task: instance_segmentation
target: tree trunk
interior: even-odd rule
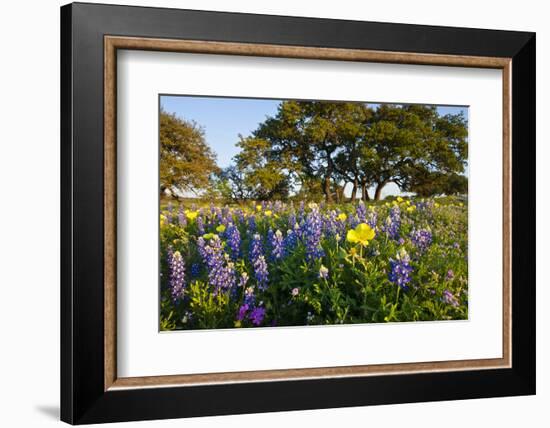
[[[368,188],[366,182],[362,182],[364,183],[361,183],[361,197],[364,202],[365,200],[365,202],[370,200],[370,197],[368,193]]]
[[[358,187],[359,184],[357,178],[355,178],[353,182],[353,184],[351,196],[351,202],[354,202],[356,199]]]
[[[377,184],[374,197],[376,201],[380,200],[381,194],[381,192],[383,188],[386,184],[386,182],[381,182]]]
[[[331,185],[330,181],[330,177],[328,174],[325,176],[324,183],[324,190],[326,201],[327,203],[331,203],[333,202]]]

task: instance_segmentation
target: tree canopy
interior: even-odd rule
[[[187,121],[161,110],[160,117],[160,190],[162,194],[168,192],[174,196],[188,192],[196,193],[200,190],[208,187],[211,174],[219,171],[216,161],[216,155],[205,141],[204,132],[196,123]]]
[[[379,200],[383,187],[393,182],[402,190],[421,194],[458,193],[465,191],[466,179],[463,175],[467,160],[467,124],[463,114],[440,115],[435,107],[419,105],[381,105],[375,108],[363,103],[314,101],[282,101],[275,116],[267,118],[250,136],[240,138],[238,145],[241,151],[235,156],[235,166],[251,196],[260,199],[287,196],[292,189],[308,193],[321,191],[327,202],[343,198],[343,189],[348,184],[352,185],[351,200],[355,199],[359,190],[363,199],[370,199],[368,188],[374,188],[374,198]]]
[[[467,179],[464,175],[468,157],[467,120],[462,114],[440,114],[435,106],[382,104],[377,106],[354,102],[307,101],[283,101],[279,105],[276,113],[259,124],[249,135],[239,136],[237,144],[239,151],[233,158],[233,164],[222,170],[216,164],[216,155],[206,143],[203,130],[195,123],[184,120],[163,111],[160,118],[161,160],[160,168],[161,192],[170,192],[174,195],[208,189],[218,195],[230,200],[257,199],[285,199],[292,195],[301,195],[310,199],[325,199],[328,203],[343,200],[345,187],[351,186],[351,199],[380,199],[384,186],[393,182],[404,192],[412,192],[423,196],[465,193],[467,189]]]

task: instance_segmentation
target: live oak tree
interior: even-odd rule
[[[196,123],[187,121],[161,110],[160,117],[160,193],[170,193],[173,197],[190,192],[196,194],[209,187],[211,175],[219,170],[216,164],[216,157],[214,153],[205,141],[204,132]]]
[[[467,158],[467,123],[462,115],[440,115],[435,107],[416,105],[382,105],[375,107],[362,103],[314,101],[283,101],[275,116],[267,118],[249,137],[241,137],[239,144],[241,151],[235,158],[236,167],[255,198],[286,197],[292,188],[313,198],[320,189],[327,203],[343,199],[343,189],[348,184],[352,185],[351,199],[355,200],[359,191],[362,199],[370,199],[368,188],[374,188],[373,199],[380,199],[384,186],[393,182],[402,190],[426,195],[440,193],[464,193],[466,179],[463,175]]]

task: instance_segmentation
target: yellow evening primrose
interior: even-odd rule
[[[160,217],[160,224],[161,226],[165,224],[166,220],[166,217],[165,216],[161,214]]]
[[[212,233],[208,233],[204,235],[203,234],[203,238],[206,240],[209,240],[213,238],[214,236],[218,236]]]
[[[375,232],[368,224],[364,223],[360,223],[356,228],[348,231],[346,238],[348,242],[361,244],[363,246],[368,246],[368,241],[372,240],[375,236]]]
[[[406,203],[409,207],[411,204],[410,200],[407,200]]]
[[[403,202],[403,198],[399,196],[396,198],[398,200],[396,201],[400,203]]]
[[[200,212],[196,211],[187,210],[186,209],[185,214],[187,218],[188,219],[192,221],[192,220],[196,219],[199,213]]]
[[[346,221],[347,217],[348,216],[344,213],[340,213],[337,218],[339,218],[337,219],[343,222]]]
[[[218,233],[222,233],[225,232],[226,228],[226,226],[222,224],[220,225],[216,228],[216,230]]]
[[[435,201],[434,206],[435,208],[439,208],[440,204],[436,202]]]
[[[261,211],[262,210],[262,206],[260,205],[256,205],[256,209],[257,211]]]
[[[408,206],[407,208],[407,212],[414,212],[416,210],[416,206],[412,205],[413,206]]]
[[[271,210],[267,210],[263,213],[268,217],[270,217],[272,215],[272,211]]]

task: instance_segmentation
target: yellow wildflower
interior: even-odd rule
[[[346,221],[347,217],[348,216],[344,213],[340,213],[337,218],[339,220],[343,222]]]
[[[272,215],[272,211],[271,210],[267,210],[263,213],[268,217],[270,217]]]
[[[403,203],[403,198],[400,196],[397,197],[397,202],[401,203],[402,201]]]
[[[160,217],[160,225],[162,226],[164,225],[166,221],[166,217],[165,216],[161,214]]]
[[[413,206],[408,206],[406,210],[408,211],[406,212],[414,212],[416,210],[416,206],[412,205]]]
[[[199,213],[200,212],[196,211],[187,210],[186,209],[185,214],[187,218],[188,219],[192,221],[192,220],[196,219]]]
[[[226,228],[226,226],[222,224],[218,226],[217,226],[216,230],[218,233],[222,233],[225,232]]]
[[[262,210],[262,206],[260,205],[256,205],[256,209],[257,211],[261,211]]]
[[[372,240],[375,236],[375,232],[368,224],[364,223],[360,223],[356,228],[348,231],[347,234],[347,241],[351,243],[358,243],[364,246],[368,246],[368,241]]]
[[[436,202],[435,201],[434,206],[435,208],[439,208],[440,204]]]

